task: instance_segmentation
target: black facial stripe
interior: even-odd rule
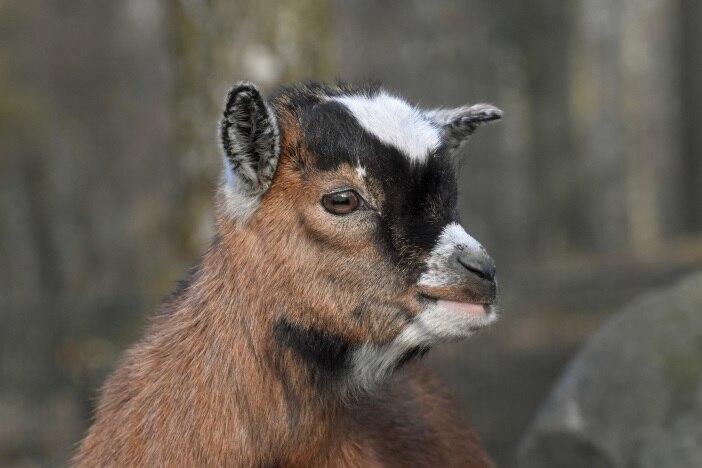
[[[419,274],[420,265],[413,259],[427,254],[433,247],[441,231],[446,224],[457,219],[457,200],[456,169],[453,161],[442,147],[422,162],[413,162],[394,147],[385,144],[372,134],[364,130],[343,104],[332,101],[313,106],[303,113],[302,122],[307,147],[316,158],[314,162],[316,171],[335,171],[344,163],[354,167],[360,165],[366,170],[366,175],[380,183],[385,197],[383,206],[378,207],[381,213],[381,220],[377,232],[377,240],[395,264]]]
[[[295,352],[310,368],[314,376],[320,373],[336,375],[344,371],[348,367],[351,349],[351,344],[338,335],[323,332],[319,330],[302,328],[284,319],[280,319],[274,326],[273,333],[276,342],[283,348],[288,348]]]

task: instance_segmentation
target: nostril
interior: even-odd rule
[[[491,258],[487,257],[481,258],[476,258],[465,255],[459,255],[457,258],[458,263],[475,275],[488,281],[493,281],[496,273],[496,268],[494,263]]]

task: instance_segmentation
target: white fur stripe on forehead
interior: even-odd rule
[[[335,97],[331,99],[341,103],[351,112],[363,129],[376,137],[382,142],[396,148],[402,152],[412,161],[422,162],[441,144],[441,130],[419,110],[400,98],[390,95],[385,92],[381,92],[373,97],[360,95]]]
[[[485,249],[480,243],[466,232],[460,224],[456,223],[451,223],[445,226],[439,237],[426,262],[426,272],[422,274],[418,282],[419,285],[430,287],[437,287],[449,285],[455,282],[454,274],[450,269],[444,268],[449,258],[456,250],[460,250],[478,252]]]

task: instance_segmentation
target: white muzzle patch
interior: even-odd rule
[[[429,256],[426,262],[426,271],[419,277],[418,286],[434,287],[449,286],[457,283],[459,279],[454,271],[445,267],[451,255],[458,250],[477,253],[485,250],[481,244],[467,233],[459,223],[451,223],[445,226]]]

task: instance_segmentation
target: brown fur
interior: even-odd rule
[[[333,175],[299,172],[309,154],[299,145],[299,131],[294,118],[279,107],[282,152],[274,181],[255,213],[243,224],[234,224],[218,206],[218,238],[204,256],[201,267],[183,292],[165,303],[141,341],[128,352],[104,387],[94,422],[72,463],[78,467],[177,466],[278,467],[389,466],[492,466],[472,431],[465,425],[435,379],[415,361],[400,369],[379,394],[365,397],[348,406],[335,393],[322,391],[311,381],[309,372],[291,350],[281,350],[270,333],[279,318],[310,328],[340,331],[349,342],[387,343],[397,336],[407,317],[419,311],[415,290],[395,280],[394,267],[379,255],[363,222],[357,225],[329,224],[312,207],[318,203],[317,194],[338,182],[355,178],[352,168],[343,168]],[[358,317],[359,298],[372,299],[377,312]]]

